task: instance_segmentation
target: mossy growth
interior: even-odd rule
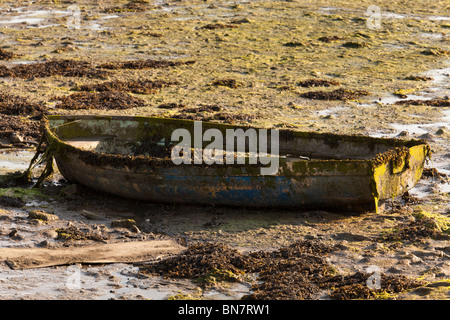
[[[178,294],[172,295],[167,298],[167,300],[202,300],[201,295],[201,293],[193,294],[188,294],[179,292]]]
[[[214,268],[206,274],[197,278],[196,282],[205,286],[214,286],[221,282],[238,282],[242,281],[244,275],[235,273],[229,270]]]
[[[415,219],[409,223],[400,225],[386,232],[380,237],[382,240],[393,241],[420,241],[427,238],[436,239],[450,239],[450,218],[444,216],[439,214],[432,213],[422,210],[411,215]]]
[[[14,187],[12,188],[0,188],[0,196],[2,196],[19,199],[23,202],[25,202],[38,199],[41,200],[46,199],[49,197],[40,190],[35,188],[26,188]]]
[[[450,236],[450,218],[442,215],[422,210],[418,212],[413,214],[414,218],[418,221],[423,223],[426,227],[435,231],[439,233],[446,234]]]

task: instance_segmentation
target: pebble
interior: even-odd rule
[[[20,143],[24,142],[24,138],[20,135],[14,132],[10,135],[9,139],[11,142],[12,143]]]
[[[415,255],[413,254],[412,253],[409,259],[411,260],[411,263],[418,264],[423,262],[423,260]]]
[[[76,184],[72,184],[67,186],[62,189],[61,194],[65,196],[71,196],[76,195],[80,193],[80,189],[78,185]]]
[[[81,215],[90,220],[103,220],[103,217],[100,216],[96,214],[86,210],[82,210]]]
[[[402,131],[396,136],[401,137],[405,137],[409,136],[409,132],[407,131]]]
[[[56,230],[47,230],[43,232],[43,235],[51,239],[56,239],[58,236],[58,232],[57,234]]]
[[[413,294],[419,295],[420,296],[424,296],[430,294],[434,291],[434,289],[429,287],[420,287],[410,292]]]
[[[137,228],[135,220],[131,219],[117,219],[119,220],[115,220],[111,221],[111,227],[114,228],[125,228],[130,229],[133,231]]]
[[[17,229],[12,229],[10,233],[8,235],[11,239],[16,240],[20,240],[24,239],[24,237],[18,233]]]
[[[446,129],[445,131],[444,127],[440,128],[434,133],[437,135],[441,135],[446,133]]]
[[[58,216],[48,213],[44,211],[38,210],[33,210],[29,212],[28,218],[31,219],[36,219],[46,221],[52,221],[60,219],[58,217]]]

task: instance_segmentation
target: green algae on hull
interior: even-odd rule
[[[247,161],[242,164],[186,164],[174,165],[170,157],[161,158],[153,154],[135,155],[129,145],[140,141],[170,141],[173,130],[183,128],[193,132],[195,121],[141,117],[49,116],[46,133],[52,155],[55,159],[62,174],[68,179],[114,194],[144,200],[162,201],[175,198],[184,203],[235,205],[243,202],[251,206],[269,206],[327,207],[344,210],[377,210],[379,201],[403,194],[420,179],[424,162],[428,154],[428,146],[423,141],[374,138],[367,137],[303,132],[292,130],[281,130],[279,136],[278,174],[265,176],[261,175],[261,165]],[[89,149],[76,147],[69,141],[102,136],[96,147]],[[226,130],[251,129],[256,128],[202,122],[204,128],[215,128],[225,134]],[[113,153],[108,152],[108,143],[113,143]],[[293,159],[283,157],[290,154]]]

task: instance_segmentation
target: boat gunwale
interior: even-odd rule
[[[174,164],[170,158],[161,158],[141,155],[137,156],[119,154],[103,153],[92,150],[85,150],[75,147],[60,139],[51,129],[49,120],[85,120],[144,121],[153,120],[174,123],[193,123],[194,120],[138,116],[84,115],[47,115],[43,118],[44,126],[44,132],[50,144],[54,144],[53,151],[57,154],[61,152],[61,147],[78,155],[83,159],[90,161],[88,162],[107,164],[114,163],[114,166],[140,167],[145,166],[153,168],[158,168],[194,166],[204,168],[217,168],[219,165],[222,169],[231,167],[236,168],[260,169],[263,165],[246,163],[245,164],[227,163],[219,164],[215,163],[211,164],[204,163],[200,164]],[[384,152],[377,153],[373,157],[365,159],[313,159],[307,160],[301,159],[293,161],[289,161],[290,164],[303,163],[307,162],[312,164],[323,163],[331,164],[358,163],[364,163],[371,164],[372,167],[377,167],[386,163],[392,160],[392,151],[399,148],[410,148],[423,145],[427,150],[427,157],[430,153],[430,148],[427,142],[421,139],[413,139],[407,140],[392,138],[369,137],[365,136],[328,133],[307,132],[288,129],[278,129],[280,132],[280,138],[291,136],[324,140],[331,137],[339,141],[380,143],[383,144],[392,144],[389,149]],[[212,127],[217,126],[227,129],[247,128],[260,129],[268,129],[266,128],[244,125],[237,125],[209,122],[202,122]],[[287,163],[286,159],[279,158],[280,163],[279,168]],[[397,154],[400,152],[393,152]]]

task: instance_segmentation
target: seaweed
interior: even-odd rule
[[[380,296],[384,296],[387,294],[398,293],[418,287],[424,284],[424,282],[419,280],[413,279],[400,275],[386,275],[380,272],[380,285],[378,289],[368,287],[367,282],[372,274],[360,272],[356,272],[356,273],[344,276],[338,275],[324,281],[321,285],[323,287],[333,288],[330,298],[337,300],[369,299],[375,299]]]
[[[10,60],[15,57],[16,57],[16,54],[12,53],[14,52],[7,51],[1,48],[0,49],[0,60]]]
[[[360,48],[369,47],[369,44],[368,44],[364,42],[355,42],[351,41],[343,44],[342,46],[346,48]]]
[[[340,85],[340,82],[333,80],[313,79],[309,79],[307,80],[299,81],[298,86],[303,87],[308,87],[306,88],[313,87],[324,86],[326,87],[331,86],[335,86]]]
[[[424,168],[422,174],[422,178],[431,178],[440,180],[443,182],[445,182],[446,181],[448,177],[447,174],[440,172],[435,168]]]
[[[221,79],[217,80],[216,79],[213,83],[212,81],[212,85],[217,86],[224,86],[232,88],[237,88],[242,84],[238,83],[235,79]]]
[[[150,6],[149,5],[149,1],[143,0],[132,0],[120,7],[120,6],[109,7],[104,9],[103,12],[106,13],[111,13],[130,12],[144,12],[148,10],[149,10]]]
[[[305,45],[301,42],[295,41],[289,41],[291,42],[287,42],[283,44],[283,46],[288,47],[300,47]]]
[[[445,50],[440,48],[429,48],[427,49],[420,52],[420,53],[424,55],[433,56],[447,56],[450,52],[450,51]]]
[[[181,103],[165,103],[157,106],[157,108],[165,109],[169,109],[184,108],[186,107],[186,105]]]
[[[216,23],[212,24],[207,24],[199,28],[202,29],[211,30],[222,29],[239,28],[239,26],[235,24],[227,24]]]
[[[160,60],[156,60],[148,59],[146,60],[136,60],[124,61],[112,62],[99,65],[97,68],[112,69],[110,70],[119,69],[140,69],[161,68],[165,68],[183,65],[190,65],[195,63],[195,61],[180,61]]]
[[[248,282],[249,274],[258,274],[256,281],[252,284],[252,293],[242,297],[243,300],[250,300],[313,299],[320,290],[331,290],[330,297],[334,299],[364,299],[375,298],[382,293],[396,293],[422,285],[420,281],[413,280],[403,276],[391,276],[381,275],[381,289],[371,289],[366,284],[371,274],[358,272],[348,276],[336,275],[336,269],[327,261],[327,256],[330,252],[339,250],[338,246],[327,244],[318,241],[302,240],[274,251],[255,251],[244,254],[229,246],[221,243],[192,244],[183,254],[140,267],[139,274],[155,274],[170,278],[190,278],[201,286],[217,285],[219,281],[236,282]]]
[[[112,91],[107,91],[103,92],[82,92],[60,97],[54,97],[53,100],[58,100],[57,108],[74,110],[83,109],[101,109],[105,110],[116,109],[127,109],[145,106],[145,101],[139,98],[133,96],[127,93]]]
[[[98,70],[90,63],[85,61],[65,60],[51,60],[51,61],[32,63],[34,64],[24,64],[15,66],[11,68],[4,67],[0,69],[0,77],[9,77],[24,78],[26,79],[36,77],[46,77],[58,75],[68,77],[104,78],[110,74],[103,70]]]
[[[404,160],[406,164],[409,163],[410,154],[408,148],[403,146],[404,147],[397,147],[393,149],[391,149],[383,153],[380,153],[375,156],[371,161],[372,165],[375,167],[386,163],[391,162],[396,166],[397,166],[401,165]]]
[[[324,91],[312,91],[299,94],[301,97],[310,99],[319,100],[350,100],[358,98],[362,96],[370,95],[371,93],[366,91],[360,90],[338,89],[330,92]]]
[[[36,103],[28,101],[27,99],[22,97],[3,93],[0,93],[0,113],[7,115],[17,115],[28,116],[32,115],[41,114],[46,111],[46,107],[41,103]]]
[[[423,211],[413,214],[414,220],[408,223],[401,224],[394,228],[394,229],[379,236],[380,239],[384,241],[406,241],[419,242],[424,239],[429,239],[446,240],[450,239],[450,220],[443,216],[437,214],[433,214]]]
[[[411,75],[406,77],[405,76],[405,80],[422,81],[428,81],[433,80],[433,78],[425,76]]]
[[[59,240],[69,241],[80,240],[90,240],[99,241],[103,242],[109,238],[95,233],[91,231],[83,231],[78,228],[74,226],[70,226],[67,228],[61,228],[56,230],[57,234],[58,235],[56,239]]]
[[[327,43],[336,41],[340,40],[344,40],[346,38],[339,36],[324,36],[317,39],[320,41],[325,42]]]
[[[170,82],[159,80],[135,80],[121,81],[116,80],[95,84],[78,86],[77,90],[82,91],[95,91],[99,92],[112,91],[129,92],[137,94],[149,94],[156,93],[160,89],[174,84],[178,84],[178,82]]]
[[[0,114],[0,138],[4,138],[8,139],[13,133],[21,135],[25,140],[35,140],[39,139],[40,135],[40,120],[25,118],[22,116],[6,115]]]
[[[450,99],[446,98],[441,99],[439,98],[431,99],[405,100],[397,101],[396,100],[395,105],[416,105],[414,106],[420,105],[438,107],[446,107],[450,106]]]

